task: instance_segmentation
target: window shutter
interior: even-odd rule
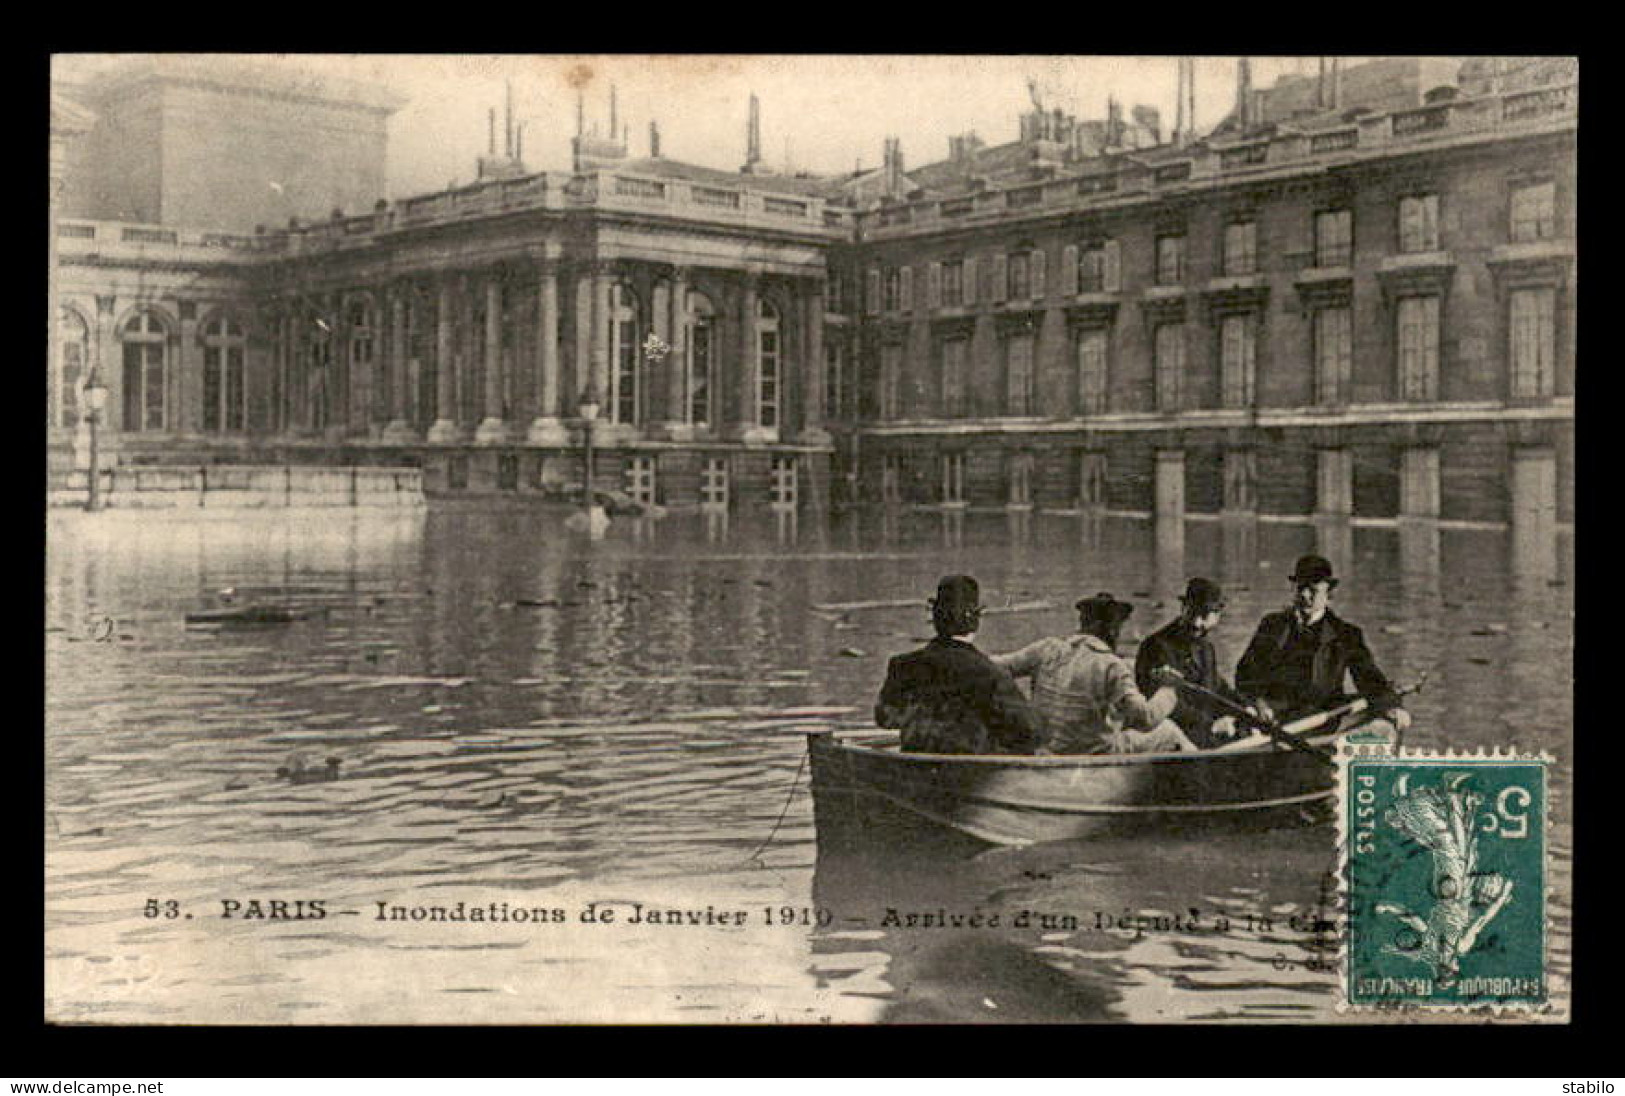
[[[1103,255],[1103,291],[1110,293],[1121,292],[1121,269],[1120,246],[1116,239],[1106,240],[1102,247]]]
[[[1007,258],[1003,253],[993,256],[992,265],[992,288],[991,299],[995,302],[1001,302],[1006,299],[1008,291],[1007,279],[1008,275],[1008,267]]]
[[[1075,245],[1068,245],[1063,249],[1062,282],[1062,295],[1068,297],[1077,296],[1079,289],[1078,265],[1079,261],[1079,247]]]
[[[878,313],[880,301],[880,270],[876,267],[871,267],[866,273],[865,302],[865,311],[869,314]]]
[[[963,261],[961,277],[963,304],[968,305],[975,304],[979,298],[979,267],[977,259],[973,256],[968,256]]]
[[[909,312],[913,310],[913,266],[905,266],[900,270],[899,289],[899,309],[904,312]]]
[[[1047,252],[1042,249],[1037,249],[1031,253],[1031,291],[1030,295],[1033,300],[1041,300],[1047,297],[1047,279],[1046,275],[1047,259]]]
[[[934,309],[940,307],[941,303],[942,273],[942,264],[938,262],[931,262],[927,268],[927,308]]]

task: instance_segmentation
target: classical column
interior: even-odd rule
[[[687,352],[685,345],[685,330],[687,318],[688,275],[684,268],[674,266],[671,277],[665,338],[670,348],[665,361],[665,388],[664,419],[659,428],[661,433],[674,440],[685,440],[692,437],[692,429],[688,422]]]
[[[1154,482],[1154,521],[1155,555],[1159,580],[1170,590],[1176,586],[1184,565],[1185,535],[1185,453],[1179,449],[1158,449],[1155,453]]]
[[[610,353],[608,325],[609,307],[608,297],[612,286],[612,275],[606,263],[593,266],[590,282],[590,321],[589,344],[590,366],[590,387],[595,389],[602,406],[607,407],[612,397],[610,382]]]
[[[503,290],[500,272],[492,271],[487,277],[485,283],[484,366],[484,415],[475,433],[475,442],[482,444],[496,444],[506,440],[506,426],[503,416],[503,399],[501,359],[502,317]]]
[[[801,387],[802,427],[799,440],[811,444],[827,444],[831,439],[824,427],[825,402],[827,383],[827,367],[823,338],[825,300],[823,281],[814,281],[804,299],[803,351],[804,363],[801,372],[804,382]]]
[[[529,428],[526,441],[531,445],[562,446],[568,443],[568,434],[559,417],[560,376],[558,270],[555,263],[545,262],[538,266],[536,353],[536,416]]]
[[[743,277],[739,305],[739,370],[736,380],[737,416],[733,431],[740,440],[749,443],[771,440],[772,432],[763,429],[759,424],[757,402],[759,282],[756,273],[748,272]]]
[[[427,440],[436,443],[448,443],[457,440],[458,430],[456,423],[455,390],[452,337],[453,287],[449,277],[443,277],[439,282],[437,296],[436,336],[436,419],[428,431]]]
[[[1545,446],[1518,446],[1511,449],[1511,508],[1512,570],[1518,575],[1555,579],[1558,572],[1556,523],[1558,490],[1556,449]]]
[[[412,440],[412,430],[409,423],[408,376],[407,306],[410,287],[407,283],[397,283],[389,292],[390,325],[389,338],[390,418],[383,432],[383,440],[390,442],[404,442]]]

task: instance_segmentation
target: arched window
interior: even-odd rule
[[[202,334],[203,362],[202,425],[205,432],[241,432],[245,429],[246,415],[245,356],[246,336],[244,328],[233,316],[219,314],[205,324]]]
[[[779,313],[767,300],[759,300],[758,335],[757,424],[763,428],[778,429],[781,409],[781,339]]]
[[[144,309],[129,319],[120,333],[122,350],[123,429],[128,432],[159,431],[166,429],[166,396],[168,333],[157,313]]]
[[[76,426],[79,420],[80,394],[88,370],[89,350],[89,330],[85,320],[74,309],[62,307],[58,317],[57,359],[49,393],[48,422],[56,426],[70,428]]]
[[[688,329],[685,344],[687,348],[687,372],[685,388],[688,394],[688,422],[695,427],[709,427],[712,423],[712,395],[716,347],[716,313],[713,304],[705,294],[691,291],[688,295]]]
[[[641,371],[639,367],[640,355],[639,321],[636,297],[624,283],[617,282],[611,287],[609,312],[610,378],[609,410],[611,423],[634,424],[639,420]]]

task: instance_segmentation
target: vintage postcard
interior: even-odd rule
[[[1578,61],[1560,57],[69,55],[51,59],[46,621],[44,1017],[53,1024],[258,1024],[1566,1023],[1570,1010]]]

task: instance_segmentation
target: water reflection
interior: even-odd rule
[[[1231,603],[1214,638],[1228,673],[1260,616],[1286,603],[1291,561],[1325,543],[1314,524],[1229,515],[1182,529],[1175,552],[1144,519],[995,511],[845,516],[801,528],[774,515],[675,514],[642,523],[617,519],[601,542],[563,536],[557,511],[463,502],[409,515],[53,516],[47,535],[47,986],[55,1016],[110,1020],[469,1020],[1330,1018],[1327,982],[1301,933],[1236,929],[1239,919],[1312,906],[1327,853],[1324,830],[1110,842],[944,858],[914,845],[878,865],[820,851],[801,764],[806,729],[865,720],[889,658],[927,635],[925,601],[941,573],[975,573],[989,603],[1020,609],[987,616],[978,644],[994,652],[1074,629],[1076,597],[1107,588],[1139,604],[1132,626],[1156,627],[1189,573],[1221,574]],[[1427,690],[1412,698],[1414,744],[1474,748],[1511,742],[1557,755],[1554,849],[1568,849],[1565,797],[1572,719],[1572,591],[1535,578],[1512,580],[1506,534],[1407,523],[1355,530],[1339,557],[1338,611],[1362,626],[1381,664],[1400,682],[1433,671]],[[168,895],[205,914],[231,894],[302,895],[363,909],[375,901],[632,901],[774,910],[825,905],[862,920],[815,928],[760,924],[675,938],[645,933],[406,932],[356,917],[248,930],[208,915],[174,928],[131,916],[150,895]],[[1077,927],[910,930],[881,926],[887,904],[928,910],[1203,911],[1212,931],[1133,934]],[[307,621],[248,631],[188,629],[185,613],[218,604],[225,589],[242,599],[322,610]],[[293,781],[277,770],[320,767],[337,757],[337,780]],[[1566,948],[1566,907],[1556,906],[1558,949]]]

